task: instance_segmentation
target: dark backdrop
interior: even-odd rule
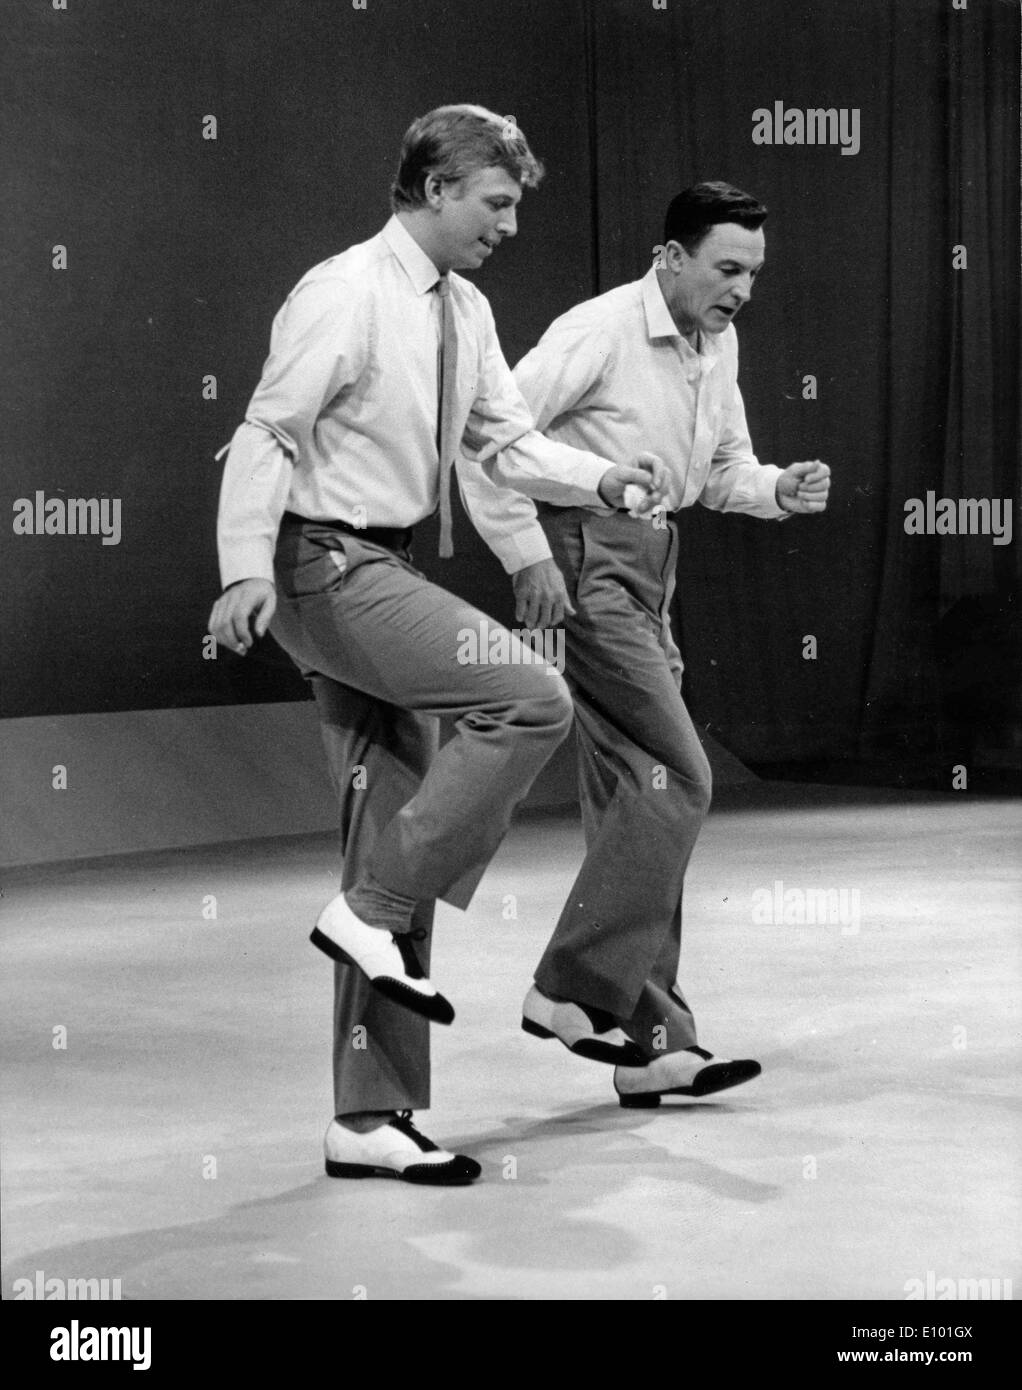
[[[595,8],[594,59],[599,288],[640,275],[660,234],[664,190],[723,175],[769,204],[767,267],[738,323],[744,393],[754,442],[764,462],[823,457],[834,470],[832,500],[825,516],[773,525],[692,508],[682,513],[679,603],[692,710],[738,754],[757,762],[916,757],[950,783],[949,764],[960,757],[1019,755],[1018,542],[995,548],[990,538],[910,537],[903,531],[905,499],[936,495],[1011,498],[1018,522],[1018,6],[983,0],[958,13],[944,0],[737,4],[690,0],[665,12],[612,0]],[[861,152],[845,157],[835,147],[753,146],[751,112],[780,100],[788,107],[860,108]],[[952,248],[967,246],[967,270],[953,270]],[[803,637],[817,637],[818,659],[803,660]],[[802,398],[805,374],[817,377],[818,399]]]
[[[906,537],[902,524],[907,496],[1018,496],[1017,6],[982,0],[956,12],[948,0],[669,0],[665,11],[644,0],[369,0],[363,12],[340,0],[266,0],[212,6],[205,0],[70,0],[67,12],[37,0],[6,3],[2,87],[11,252],[5,259],[4,506],[30,495],[121,497],[123,538],[117,547],[89,538],[4,536],[3,714],[17,716],[302,697],[304,688],[272,648],[246,661],[202,659],[205,620],[217,587],[213,522],[220,469],[211,456],[232,434],[260,372],[273,312],[305,268],[380,227],[401,135],[411,117],[445,100],[476,100],[518,119],[549,168],[543,188],[526,196],[519,235],[479,276],[512,363],[568,305],[646,271],[669,195],[695,178],[728,177],[768,202],[768,267],[739,323],[746,408],[761,459],[825,458],[835,471],[828,515],[773,525],[692,509],[681,516],[680,616],[693,710],[731,748],[753,762],[813,762],[915,755],[929,765],[1018,743],[1017,676],[1011,655],[1019,549],[981,539]],[[859,107],[862,150],[752,145],[752,110],[780,100],[788,107]],[[509,584],[462,516],[455,561],[438,564],[425,526],[419,555],[431,574],[509,619]],[[50,268],[54,244],[68,246],[69,270]],[[952,270],[952,246],[967,245],[968,269]],[[217,141],[200,138],[205,114],[218,117]],[[202,400],[202,376],[217,376],[218,399]],[[818,400],[802,399],[804,374],[818,378]],[[805,635],[817,637],[817,660],[802,659]]]

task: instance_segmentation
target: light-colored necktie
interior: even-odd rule
[[[450,300],[450,284],[446,275],[441,275],[435,287],[440,301],[441,321],[437,367],[438,379],[437,446],[440,464],[439,493],[440,526],[439,541],[439,556],[447,558],[453,555],[450,480],[454,452],[459,442],[452,437],[457,361],[457,336],[454,323],[454,315]]]

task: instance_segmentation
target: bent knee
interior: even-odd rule
[[[692,782],[692,800],[693,808],[702,818],[707,815],[712,802],[712,775],[708,764],[704,772]]]
[[[565,737],[572,726],[574,715],[574,707],[571,694],[562,676],[554,668],[544,668],[537,681],[533,682],[528,693],[520,700],[519,709],[522,723],[548,730],[552,736]]]
[[[712,773],[708,761],[703,757],[698,760],[689,757],[680,761],[676,769],[677,780],[675,784],[679,789],[679,794],[683,796],[690,813],[702,819],[708,814],[712,800]]]

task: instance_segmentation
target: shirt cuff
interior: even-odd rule
[[[532,565],[552,558],[551,549],[541,526],[537,523],[532,527],[516,534],[489,541],[490,548],[500,561],[506,573],[513,575]]]
[[[584,486],[590,487],[593,495],[591,505],[610,511],[616,510],[607,504],[599,492],[598,486],[604,475],[616,465],[595,454],[586,454],[583,463],[580,467],[580,483]]]
[[[220,574],[223,590],[242,580],[256,578],[275,583],[272,548],[258,539],[230,543],[220,542]]]
[[[757,481],[764,518],[784,520],[788,519],[791,514],[778,505],[776,498],[776,489],[777,481],[783,471],[778,465],[762,464],[760,468],[760,474]]]

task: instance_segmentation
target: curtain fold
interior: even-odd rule
[[[599,207],[599,291],[644,274],[660,236],[663,211],[674,192],[699,179],[725,177],[768,204],[766,269],[738,322],[742,387],[758,456],[779,464],[820,456],[833,467],[832,501],[826,515],[775,525],[693,509],[682,514],[677,617],[685,650],[688,695],[696,718],[743,758],[756,762],[910,759],[935,767],[948,748],[949,688],[960,686],[979,640],[988,701],[974,688],[970,718],[1004,718],[1002,689],[1014,679],[1007,618],[1018,581],[1018,545],[995,546],[991,535],[949,537],[905,534],[906,502],[927,495],[1018,500],[1018,10],[993,2],[955,11],[941,0],[864,0],[856,5],[695,0],[659,11],[622,0],[590,0],[600,101],[594,118]],[[786,109],[841,108],[860,112],[860,150],[752,143],[752,113],[780,102]],[[961,602],[980,604],[982,633],[962,643]],[[953,270],[954,246],[967,247],[967,270]],[[816,637],[817,658],[806,659],[808,636]]]
[[[906,501],[972,499],[1018,506],[1020,475],[1017,432],[1018,368],[1017,64],[1019,15],[1013,6],[991,5],[960,11],[902,1],[894,10],[889,87],[892,122],[889,192],[891,235],[888,338],[889,399],[883,464],[889,508],[860,736],[860,754],[868,758],[903,753],[935,762],[944,768],[973,759],[985,741],[1000,746],[1016,741],[1004,726],[1013,719],[1017,733],[1018,661],[1013,645],[1018,588],[1018,546],[996,545],[992,534],[906,534]]]
[[[646,273],[671,196],[696,179],[727,178],[767,202],[767,267],[738,322],[742,388],[758,457],[779,464],[820,457],[834,470],[828,513],[774,524],[692,508],[682,514],[677,619],[686,656],[688,695],[696,720],[746,761],[780,764],[915,756],[928,766],[1018,743],[1018,537],[906,535],[905,501],[935,496],[1011,499],[1017,530],[1019,491],[1018,5],[997,0],[856,0],[613,0],[399,0],[360,12],[330,0],[302,0],[300,25],[284,0],[215,13],[202,0],[183,0],[156,16],[128,0],[96,7],[20,7],[0,60],[12,220],[5,321],[8,497],[120,497],[124,539],[108,548],[82,538],[11,536],[4,550],[4,715],[57,714],[294,697],[289,672],[197,657],[216,581],[214,518],[220,470],[212,456],[231,435],[259,374],[273,312],[304,269],[381,226],[401,135],[410,117],[446,100],[479,100],[517,117],[549,170],[543,189],[524,198],[520,233],[480,276],[512,363],[572,304]],[[752,143],[753,111],[839,107],[860,112],[860,148]],[[506,575],[460,516],[456,560],[431,575],[506,620],[514,616]],[[53,246],[69,246],[70,270],[50,267]],[[203,114],[219,116],[217,141],[201,139]],[[965,246],[967,268],[954,269],[953,247]]]

